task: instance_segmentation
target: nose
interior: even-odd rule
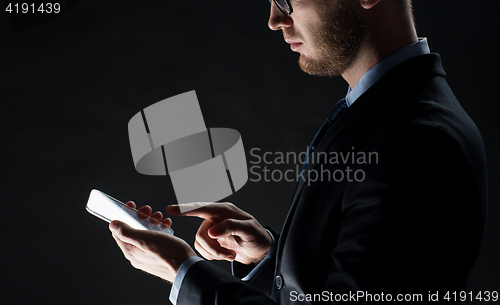
[[[275,1],[271,1],[270,16],[269,15],[268,26],[269,28],[274,31],[285,28],[290,28],[293,24],[293,20],[291,17],[284,14],[280,11],[274,2]]]

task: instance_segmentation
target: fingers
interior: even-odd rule
[[[177,215],[181,216],[186,215],[187,212],[201,208],[213,203],[209,202],[192,202],[190,203],[186,203],[171,205],[167,206],[167,212],[168,212],[173,215]]]
[[[248,240],[254,236],[255,231],[251,225],[250,226],[247,220],[226,219],[220,223],[211,227],[207,232],[210,237],[215,239],[218,238],[225,238],[231,235],[237,236],[244,240]]]
[[[162,213],[158,211],[152,214],[152,208],[148,205],[146,205],[136,210],[139,218],[140,219],[147,219],[149,216],[151,224],[155,225],[161,222],[163,218],[163,214]],[[126,205],[132,208],[136,208],[136,206],[134,202],[130,201],[126,203]]]
[[[226,260],[231,261],[235,260],[236,256],[240,257],[242,242],[249,241],[253,241],[258,234],[257,229],[260,226],[252,216],[238,208],[233,204],[228,202],[220,203],[193,202],[183,204],[171,205],[167,207],[167,212],[174,215],[199,217],[205,219],[200,227],[196,236],[195,247],[201,255],[207,259]]]
[[[134,209],[136,208],[136,204],[132,201],[128,201],[125,205],[126,205]]]
[[[172,225],[172,220],[169,218],[167,218],[161,222],[161,225],[163,229],[166,229],[171,227]]]
[[[205,220],[200,227],[198,231],[196,236],[195,247],[201,255],[210,260],[234,260],[236,253],[233,251],[222,247],[217,240],[212,238],[208,236],[207,232],[212,225],[211,221]]]
[[[168,218],[162,221],[163,217],[162,213],[158,211],[152,214],[152,208],[148,205],[146,205],[136,210],[139,218],[140,219],[147,219],[149,216],[149,221],[150,221],[152,225],[156,225],[160,223],[161,222],[162,223],[162,227],[166,229],[172,225],[172,221]],[[136,204],[132,201],[128,201],[125,205],[134,209],[136,208]]]
[[[161,222],[163,218],[163,214],[160,212],[156,212],[149,216],[150,220],[149,220],[151,224],[155,225]]]
[[[167,212],[173,215],[188,216],[193,216],[198,217],[209,220],[213,223],[217,223],[223,220],[228,218],[241,219],[249,219],[253,217],[251,215],[241,210],[229,202],[219,203],[194,202],[190,203],[181,204],[173,205],[169,205],[167,208]]]
[[[194,248],[199,252],[201,256],[208,260],[221,260],[234,261],[235,259],[236,254],[232,253],[226,256],[225,254],[221,253],[217,254],[213,254],[209,252],[202,247],[198,241],[195,241]]]
[[[146,205],[138,209],[137,210],[138,217],[141,219],[146,219],[150,216],[152,212],[152,208],[148,205]]]

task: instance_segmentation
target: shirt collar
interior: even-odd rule
[[[347,105],[350,106],[365,92],[372,86],[385,74],[403,62],[414,57],[422,55],[429,54],[430,50],[428,45],[427,38],[419,38],[417,42],[404,48],[376,65],[366,72],[352,89],[349,86],[346,98]]]

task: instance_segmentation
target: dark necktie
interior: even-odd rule
[[[313,139],[308,149],[306,157],[303,166],[302,171],[305,170],[311,158],[312,154],[319,145],[322,139],[328,130],[335,121],[348,107],[345,99],[341,99],[333,108],[329,116],[317,133]]]

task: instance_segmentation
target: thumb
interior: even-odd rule
[[[222,238],[226,237],[230,235],[235,235],[240,237],[241,239],[246,240],[252,237],[252,228],[248,225],[247,220],[226,219],[218,224],[211,227],[208,231],[208,235],[212,238]]]
[[[114,220],[109,224],[109,228],[113,235],[120,239],[122,241],[126,243],[131,244],[143,250],[143,246],[144,244],[141,237],[145,230],[141,230],[135,229],[130,226],[122,221]]]
[[[114,220],[110,222],[109,227],[110,231],[114,233],[117,231],[119,227],[122,227],[125,223],[122,222],[117,220]]]

